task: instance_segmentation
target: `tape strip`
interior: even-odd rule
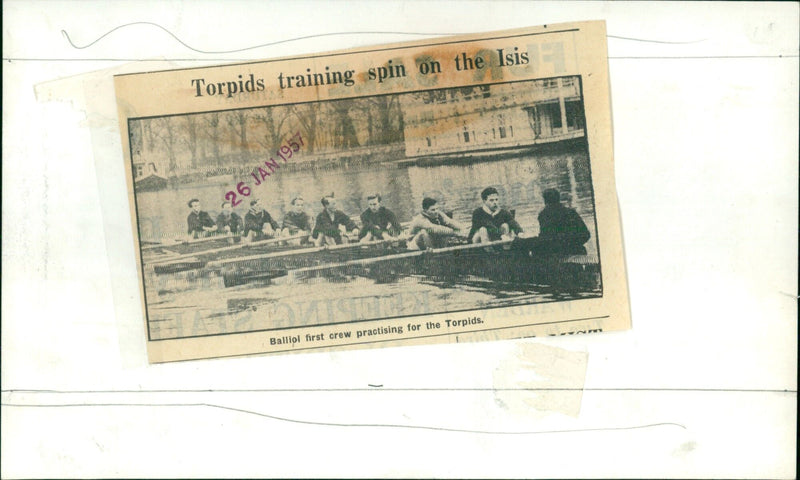
[[[577,417],[580,411],[589,353],[571,351],[548,345],[533,343],[524,343],[517,346],[507,358],[498,365],[493,374],[493,385],[496,404],[514,414],[540,416],[544,412],[555,412]]]

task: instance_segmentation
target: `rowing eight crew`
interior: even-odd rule
[[[408,239],[408,248],[415,250],[444,247],[451,237],[466,237],[471,243],[484,243],[502,240],[512,240],[522,233],[523,229],[515,219],[513,213],[500,207],[499,193],[495,187],[487,187],[481,193],[482,206],[473,211],[469,231],[442,210],[436,199],[428,197],[423,198],[421,212],[412,218],[407,235],[403,234],[403,228],[392,211],[381,205],[381,195],[375,194],[367,197],[368,208],[360,215],[361,228],[346,214],[336,208],[336,200],[332,192],[321,199],[323,209],[317,217],[313,228],[302,197],[296,196],[291,201],[291,207],[279,225],[257,200],[252,200],[244,221],[232,210],[229,202],[224,203],[215,224],[208,213],[201,210],[199,199],[193,199],[188,202],[191,212],[187,218],[189,237],[194,238],[219,233],[241,235],[247,242],[266,238],[291,237],[292,242],[298,244],[313,242],[316,246],[348,243],[352,237],[364,243],[379,240]],[[562,204],[559,192],[555,189],[547,189],[544,193],[545,207],[538,216],[540,231],[538,244],[541,251],[549,253],[586,254],[584,245],[590,236],[587,227],[575,210]]]
[[[317,216],[312,229],[310,216],[306,213],[304,199],[298,195],[292,199],[290,209],[285,215],[280,225],[262,205],[259,200],[251,201],[249,210],[242,221],[241,217],[232,211],[230,202],[223,202],[222,209],[215,224],[207,212],[201,210],[199,199],[193,199],[188,202],[191,212],[187,218],[188,234],[191,239],[203,237],[218,233],[240,235],[247,241],[254,241],[266,238],[285,237],[293,237],[296,243],[307,243],[312,239],[317,246],[347,243],[351,237],[356,237],[362,242],[384,239],[399,238],[403,229],[394,213],[380,205],[381,199],[379,194],[367,196],[368,209],[361,214],[362,229],[360,229],[347,214],[336,208],[336,200],[332,193],[320,199],[324,210]]]

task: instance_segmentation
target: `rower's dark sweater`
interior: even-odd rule
[[[244,225],[244,236],[248,235],[250,231],[254,231],[258,234],[261,234],[264,224],[269,223],[275,231],[279,228],[278,224],[265,209],[255,213],[251,208],[245,216]]]
[[[538,216],[540,227],[539,237],[540,241],[539,252],[554,254],[586,254],[585,243],[590,239],[590,233],[583,220],[575,210],[559,204],[549,204],[542,210]]]
[[[283,221],[283,228],[288,228],[291,230],[295,230],[310,231],[311,229],[309,215],[305,212],[298,212],[290,211],[285,214]]]
[[[472,226],[468,236],[471,241],[476,232],[482,227],[486,227],[487,232],[491,241],[501,240],[501,233],[500,228],[504,223],[508,225],[510,231],[518,234],[522,232],[522,228],[509,211],[501,209],[494,215],[488,214],[484,208],[477,208],[472,215]]]
[[[387,232],[393,236],[398,236],[403,229],[393,212],[381,206],[377,212],[374,212],[370,209],[365,210],[361,215],[362,229],[359,236],[362,238],[368,233],[372,233],[376,239],[382,238],[382,233]]]
[[[341,233],[339,229],[339,225],[344,225],[347,231],[355,230],[357,227],[350,217],[340,210],[335,210],[333,218],[329,215],[327,211],[323,210],[317,217],[312,235],[313,238],[318,238],[319,234],[325,235],[334,238],[337,244],[341,244]]]
[[[230,228],[230,233],[235,234],[241,230],[243,223],[241,218],[237,213],[232,212],[226,216],[224,213],[220,213],[217,218],[217,225],[218,231],[222,232],[226,226]]]
[[[204,227],[212,228],[215,225],[209,214],[203,210],[198,213],[192,212],[188,215],[187,220],[188,234],[202,234],[204,231]]]

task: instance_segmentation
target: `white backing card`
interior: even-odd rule
[[[789,4],[432,3],[401,2],[384,5],[320,3],[213,5],[129,3],[4,3],[3,341],[2,476],[8,477],[143,476],[248,476],[793,477],[796,440],[797,90],[797,6]],[[421,38],[397,32],[468,33],[595,18],[607,21],[616,178],[631,300],[632,331],[599,335],[282,356],[253,357],[147,365],[142,334],[127,200],[120,196],[121,173],[105,166],[120,159],[118,132],[95,127],[116,124],[115,116],[95,122],[78,95],[37,96],[45,84],[143,59],[163,58],[178,67],[265,58]],[[583,383],[578,417],[566,402],[558,411],[536,409],[540,392],[513,372],[573,372],[567,379],[541,379],[550,388],[565,380]],[[222,51],[324,33],[363,32],[312,38],[234,53],[203,54],[186,48],[158,27],[142,24],[118,29],[90,47],[77,51],[59,31],[63,28],[82,47],[115,27],[135,21],[156,22],[196,49]]]

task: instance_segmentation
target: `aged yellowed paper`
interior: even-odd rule
[[[630,328],[627,286],[615,190],[605,23],[583,22],[436,39],[232,65],[121,75],[115,78],[150,362],[237,355],[500,339],[619,330]]]

